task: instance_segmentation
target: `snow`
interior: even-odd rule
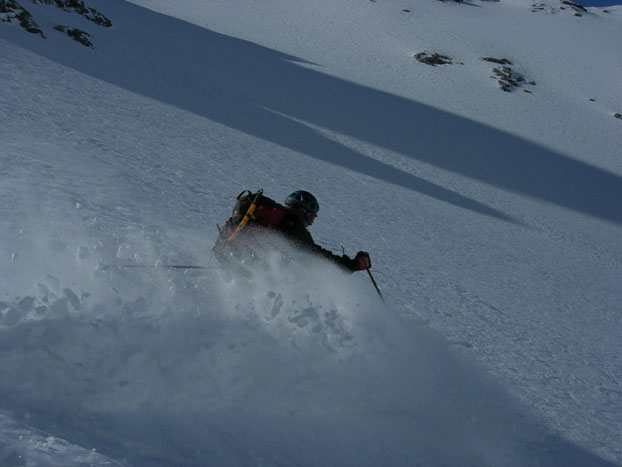
[[[622,111],[622,100],[613,77],[621,75],[621,7],[592,8],[580,18],[550,2],[544,11],[532,12],[531,2],[343,1],[88,1],[114,23],[106,29],[49,5],[26,6],[47,37],[28,34],[15,23],[0,23],[0,258],[0,465],[613,465],[622,463],[621,321],[622,207],[621,122],[612,115]],[[227,277],[210,258],[210,249],[240,190],[261,188],[278,200],[297,188],[318,196],[321,215],[311,229],[317,242],[334,251],[370,251],[374,275],[388,303],[381,303],[366,274],[347,275],[313,258],[284,265],[275,257],[266,273],[249,283]],[[481,57],[511,59],[513,68],[538,84],[504,94],[490,77],[493,65]],[[88,49],[51,28],[60,23],[88,31],[96,49]],[[421,51],[445,53],[458,63],[430,68],[412,57]],[[167,270],[166,264],[208,265],[206,270]],[[141,263],[145,268],[115,267]]]

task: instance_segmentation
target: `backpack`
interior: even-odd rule
[[[263,195],[263,190],[261,189],[254,193],[248,190],[243,191],[237,197],[237,201],[233,209],[231,217],[227,220],[224,227],[220,231],[219,239],[221,243],[227,242],[238,228],[243,221],[254,201],[255,201],[255,209],[250,215],[248,221],[242,227],[242,229],[249,225],[256,226],[260,226],[267,229],[273,228],[279,224],[285,215],[285,207],[268,197]]]

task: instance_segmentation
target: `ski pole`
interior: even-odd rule
[[[378,294],[384,303],[384,298],[373,276],[371,272],[370,268],[368,268],[366,269],[371,280]]]
[[[101,269],[108,269],[116,267],[125,268],[154,268],[183,269],[202,269],[215,268],[215,267],[195,265],[163,265],[131,264],[121,264],[119,265],[110,265],[102,266]]]

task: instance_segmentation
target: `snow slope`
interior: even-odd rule
[[[49,5],[26,6],[47,36],[29,35],[15,23],[0,23],[0,192],[4,201],[0,213],[0,395],[0,464],[19,465],[604,465],[622,463],[620,275],[622,271],[622,169],[620,161],[622,100],[612,76],[621,75],[622,8],[594,9],[580,18],[552,3],[540,12],[524,1],[453,3],[406,0],[399,2],[110,1],[88,2],[113,21],[108,30]],[[369,250],[387,305],[381,303],[364,273],[347,276],[320,262],[274,266],[253,284],[232,282],[217,269],[184,272],[162,268],[122,269],[114,264],[209,264],[209,249],[239,190],[262,187],[277,199],[300,187],[317,194],[322,209],[312,232],[319,243],[336,251]],[[509,58],[514,69],[537,83],[506,94],[499,90],[483,57]],[[51,28],[67,22],[89,32],[95,48],[90,50]],[[430,68],[412,57],[422,51],[447,54],[457,63]]]

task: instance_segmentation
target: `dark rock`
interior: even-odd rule
[[[577,11],[587,12],[587,10],[581,5],[577,3],[567,0],[563,0],[561,3],[570,7],[574,10]]]
[[[525,82],[524,77],[518,74],[514,73],[512,69],[508,66],[504,66],[500,68],[493,68],[493,78],[497,79],[499,86],[504,92],[511,92]]]
[[[15,0],[0,0],[0,13],[5,13],[6,15],[4,18],[0,18],[0,21],[5,22],[11,22],[12,18],[19,21],[20,26],[30,33],[35,34],[40,34],[44,39],[45,36],[40,28],[33,18],[32,15]]]
[[[544,3],[533,3],[532,6],[531,12],[540,12],[547,11],[551,13],[555,13],[555,9],[549,6],[548,6]]]
[[[622,114],[618,113],[614,114],[614,117],[618,119],[621,119],[622,121]]]
[[[577,3],[565,0],[560,3],[563,6],[557,7],[543,3],[534,3],[530,6],[532,7],[531,12],[546,12],[551,14],[555,14],[561,11],[575,11],[574,16],[583,16],[582,12],[583,13],[589,13],[583,6]]]
[[[85,17],[86,19],[104,27],[111,27],[112,25],[111,21],[105,16],[94,8],[86,7],[84,1],[80,0],[31,0],[35,3],[58,6],[57,7],[69,12],[73,11]]]
[[[418,61],[425,64],[432,66],[440,65],[453,64],[453,59],[447,56],[436,53],[430,54],[426,52],[422,52],[415,55],[414,58]]]
[[[502,65],[512,65],[512,62],[509,60],[504,58],[500,59],[495,58],[491,57],[482,57],[481,59],[484,61],[495,63]]]
[[[74,12],[83,16],[88,20],[104,27],[111,27],[112,23],[108,18],[93,8],[87,7],[83,0],[30,0],[36,4],[43,4],[57,7],[67,12]],[[44,33],[27,10],[21,6],[17,0],[0,0],[0,13],[5,13],[0,18],[0,22],[10,22],[14,19],[18,21],[21,27],[34,34],[39,34],[45,39]],[[75,40],[86,46],[93,48],[93,45],[88,38],[89,34],[87,32],[74,28],[59,25],[54,28],[59,31],[64,32]]]
[[[511,92],[522,85],[527,84],[533,86],[537,85],[535,81],[527,81],[524,76],[514,71],[509,65],[514,65],[508,58],[481,57],[481,60],[492,63],[498,64],[504,66],[492,68],[493,78],[497,80],[500,88],[505,92]],[[531,91],[527,91],[526,92],[531,93]]]
[[[76,28],[71,28],[61,25],[59,25],[54,27],[55,30],[65,33],[76,41],[90,48],[94,48],[94,46],[89,39],[90,35],[86,32]]]

